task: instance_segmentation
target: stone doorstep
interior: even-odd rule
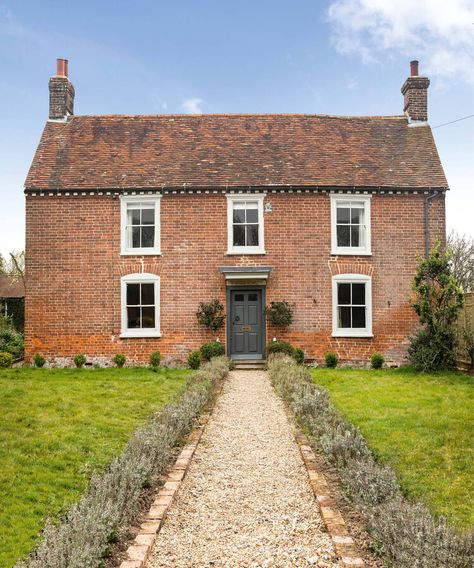
[[[332,541],[336,554],[341,560],[343,566],[348,567],[361,567],[365,566],[365,562],[360,556],[359,552],[352,538],[349,534],[344,520],[339,510],[335,507],[335,503],[331,496],[327,481],[324,475],[318,471],[316,457],[313,450],[309,444],[307,438],[297,429],[295,436],[297,442],[306,468],[311,488],[317,501],[322,519]],[[296,425],[294,418],[288,410],[288,412],[291,422]]]
[[[156,538],[168,510],[171,505],[185,475],[188,469],[193,456],[209,418],[209,415],[204,415],[199,424],[188,437],[188,442],[179,455],[173,467],[169,472],[167,480],[157,493],[157,496],[147,514],[144,521],[140,526],[139,534],[135,538],[134,542],[127,548],[127,559],[120,564],[120,568],[144,568],[147,561],[148,557],[154,546]]]

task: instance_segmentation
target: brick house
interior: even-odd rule
[[[409,304],[410,288],[417,260],[437,240],[444,242],[446,180],[427,119],[428,78],[418,75],[418,62],[411,63],[411,74],[403,84],[404,115],[356,117],[294,114],[218,114],[214,115],[74,116],[74,89],[68,77],[66,60],[58,60],[57,75],[51,78],[49,116],[25,184],[26,204],[26,358],[40,351],[54,364],[67,363],[73,355],[82,351],[92,361],[105,362],[118,352],[135,362],[145,362],[152,351],[159,349],[163,356],[185,359],[188,352],[216,336],[198,324],[196,313],[199,302],[219,298],[226,308],[226,325],[217,335],[235,359],[263,359],[266,343],[276,336],[303,348],[307,358],[321,360],[327,350],[336,351],[343,362],[366,362],[374,351],[382,352],[390,364],[403,362],[409,338],[418,322]],[[294,322],[284,331],[266,323],[264,306],[282,299],[294,306]]]

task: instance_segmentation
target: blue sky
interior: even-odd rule
[[[408,73],[410,59],[419,58],[421,73],[430,75],[429,120],[433,127],[474,113],[474,0],[327,0],[259,0],[90,1],[0,0],[0,254],[24,247],[24,208],[23,183],[48,112],[48,78],[54,74],[56,57],[69,58],[69,73],[76,90],[75,114],[142,114],[196,112],[294,112],[341,115],[393,115],[402,113],[401,86]],[[452,190],[448,197],[448,227],[474,235],[474,118],[434,129],[439,151]]]

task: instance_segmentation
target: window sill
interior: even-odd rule
[[[241,250],[243,251],[238,251],[230,250],[232,251],[227,251],[226,254],[228,256],[233,256],[254,255],[265,255],[266,251],[265,250],[253,251],[249,251]]]
[[[120,334],[120,338],[159,338],[161,337],[161,333],[154,331],[150,333],[144,333],[143,331],[137,332],[133,332],[127,331]]]
[[[129,251],[121,251],[120,255],[123,256],[161,256],[161,251],[159,250],[154,251],[139,249],[135,249],[137,250]]]
[[[345,331],[337,331],[332,333],[332,337],[347,338],[374,338],[373,333],[365,331],[364,331],[353,333]]]
[[[336,250],[331,250],[331,255],[336,256],[372,256],[372,252],[370,251],[365,250],[347,249],[334,249]]]

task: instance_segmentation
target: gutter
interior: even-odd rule
[[[430,241],[429,236],[429,201],[438,195],[439,192],[436,189],[432,194],[426,197],[424,201],[424,222],[425,252],[425,259],[429,256]]]

